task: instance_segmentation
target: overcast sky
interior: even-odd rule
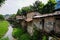
[[[17,10],[22,8],[23,7],[28,6],[33,4],[36,0],[8,0],[4,2],[6,3],[1,6],[3,7],[0,7],[0,14],[6,15],[4,14],[16,14]],[[47,0],[39,0],[42,1],[43,3],[47,3]]]

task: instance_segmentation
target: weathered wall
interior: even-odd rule
[[[43,30],[42,29],[42,19],[38,18],[34,19],[33,18],[33,23],[37,29]]]
[[[60,19],[56,19],[55,24],[55,31],[56,33],[60,33]]]
[[[34,31],[34,27],[32,23],[33,22],[28,22],[27,25],[27,32],[32,36]]]
[[[32,13],[27,13],[27,18],[33,18],[34,15],[40,15],[40,13],[36,12],[30,12]]]
[[[54,21],[54,17],[46,17],[44,20],[44,30],[47,32],[49,32],[53,30]]]

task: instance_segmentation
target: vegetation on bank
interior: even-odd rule
[[[17,39],[18,40],[46,40],[46,36],[45,35],[43,36],[40,32],[40,31],[35,30],[34,34],[32,35],[34,36],[30,36],[27,32],[23,32],[25,31],[20,28],[14,28],[13,33],[12,32],[13,37]]]
[[[20,28],[14,28],[13,33],[12,32],[13,37],[17,39],[18,40],[30,40],[30,35],[28,33],[24,32],[24,30]]]
[[[5,20],[3,15],[0,14],[0,21]]]
[[[38,1],[36,1],[33,5],[32,7],[32,5],[25,7],[21,8],[23,9],[18,9],[16,16],[17,15],[22,15],[26,16],[27,13],[32,12],[39,12],[41,14],[51,13],[54,12],[55,4],[56,4],[54,0],[49,0],[47,4],[43,4],[42,2]],[[19,23],[17,24],[18,19],[17,21],[16,19],[16,21],[11,24],[17,25],[17,26],[15,29],[14,27],[13,35],[12,33],[13,37],[14,37],[18,39],[19,40],[37,40],[41,39],[42,40],[46,40],[47,39],[46,35],[42,35],[42,32],[41,35],[39,31],[35,31],[33,35],[34,36],[30,36],[27,32],[22,32],[25,30],[21,31],[23,30],[21,28],[17,28],[18,27],[20,27],[20,25]],[[18,24],[19,24],[19,25],[18,25]]]
[[[23,30],[18,28],[15,28],[14,27],[13,32],[12,34],[14,38],[17,38],[21,36],[19,35],[21,35],[25,32]]]
[[[9,23],[6,21],[0,21],[0,38],[3,37],[6,32],[7,32]]]
[[[55,0],[50,0],[45,4],[44,4],[40,1],[36,0],[38,1],[34,1],[36,2],[32,4],[34,5],[27,6],[20,9],[18,9],[17,14],[18,15],[25,15],[30,12],[39,12],[41,14],[51,13],[54,12],[55,7],[56,3]]]

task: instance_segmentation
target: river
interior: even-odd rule
[[[7,33],[5,34],[3,38],[4,38],[8,37],[9,39],[10,40],[15,40],[12,35],[13,29],[11,25],[9,25]]]

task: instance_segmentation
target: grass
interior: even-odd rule
[[[3,37],[6,32],[7,32],[9,23],[6,21],[0,21],[0,38]]]

